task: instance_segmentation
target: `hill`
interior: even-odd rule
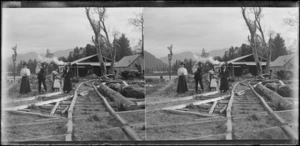
[[[144,51],[145,61],[145,68],[152,69],[159,68],[165,66],[167,66],[167,64],[162,61],[161,60],[157,58],[153,55],[150,53],[146,51]]]
[[[18,54],[17,57],[16,63],[18,63],[22,60],[24,61],[28,61],[29,59],[34,60],[34,59],[38,60],[38,55],[45,56],[45,54],[39,54],[35,52],[27,52],[29,53],[22,54]],[[54,56],[57,57],[68,57],[70,51],[74,50],[72,49],[68,49],[66,50],[61,50],[53,52]],[[10,63],[8,64],[12,63],[12,59],[11,57],[7,57],[6,59],[7,63]]]
[[[185,59],[195,58],[193,57],[193,53],[189,51],[186,52],[184,52],[177,54],[173,54],[171,64],[175,63],[176,60],[180,60],[183,61]],[[168,64],[168,56],[164,56],[166,57],[161,57],[160,60],[166,64]]]

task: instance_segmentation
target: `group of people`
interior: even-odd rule
[[[73,76],[73,75],[70,64],[69,64],[65,66],[65,68],[61,77],[59,75],[59,70],[57,69],[52,71],[52,80],[51,78],[52,84],[52,91],[60,91],[61,87],[61,81],[62,77],[64,79],[63,84],[63,91],[69,93],[72,89],[72,84],[71,79]],[[23,67],[20,72],[20,74],[22,77],[20,91],[21,94],[26,94],[30,92],[31,92],[30,82],[29,81],[29,77],[31,74],[27,64],[25,63],[24,62]],[[42,86],[44,87],[45,92],[47,92],[46,77],[47,73],[46,70],[45,63],[39,63],[36,68],[36,72],[38,81],[38,90],[40,94]]]
[[[227,68],[225,67],[227,66],[226,63],[222,65],[220,71],[219,70],[220,84],[220,88],[219,85],[219,81],[215,71],[214,72],[214,68],[208,71],[208,75],[209,85],[208,85],[210,92],[212,89],[216,90],[220,89],[221,92],[227,92],[229,89],[229,85],[228,80],[229,72]],[[188,91],[187,80],[188,73],[186,68],[184,67],[184,63],[182,62],[181,61],[180,66],[177,71],[178,77],[177,93],[179,94],[184,93]],[[192,69],[194,75],[195,87],[195,93],[199,93],[198,91],[198,87],[200,84],[201,91],[204,92],[203,79],[203,67],[201,62],[194,64],[193,68]]]

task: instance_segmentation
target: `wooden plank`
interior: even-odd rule
[[[118,114],[124,114],[122,113],[126,114],[124,113],[130,113],[141,112],[145,112],[145,109],[141,109],[143,110],[138,110],[124,111],[115,112]]]
[[[125,86],[125,87],[129,86],[127,82],[123,80],[122,82]]]
[[[138,141],[136,140],[141,140],[141,138],[137,136],[137,134],[130,128],[132,127],[129,127],[126,121],[121,117],[117,114],[116,113],[105,98],[105,97],[102,96],[102,94],[100,94],[94,84],[93,85],[94,89],[99,96],[102,100],[104,102],[105,106],[109,113],[119,121],[123,126],[122,125],[122,130],[133,140]]]
[[[54,92],[52,93],[44,94],[31,97],[24,98],[18,99],[11,101],[12,103],[17,102],[25,101],[34,100],[40,97],[46,97],[58,95],[63,93],[61,92]]]
[[[213,113],[216,106],[218,102],[219,101],[214,101],[214,102],[211,108],[208,113],[211,115]]]
[[[131,98],[127,98],[126,96],[127,99],[133,102],[144,102],[145,100],[146,99],[141,99]]]
[[[56,103],[51,112],[50,111],[50,115],[54,115],[55,111],[56,113],[57,107],[58,107],[60,102],[56,102]]]
[[[290,128],[292,127],[286,126],[284,125],[288,125],[288,123],[272,110],[265,101],[254,89],[250,84],[249,82],[249,85],[252,91],[255,93],[262,103],[264,107],[268,112],[271,116],[281,123],[282,127],[281,125],[282,130],[289,136],[289,138],[296,140],[294,139],[298,139],[295,133],[291,132],[294,131]]]
[[[228,97],[230,97],[230,95],[225,95],[220,97],[204,100],[203,100],[191,103],[186,104],[182,104],[174,106],[166,107],[161,109],[168,110],[174,110],[182,108],[184,108],[188,105],[192,104],[193,105],[199,105],[207,103],[216,101],[224,99]]]
[[[42,114],[38,113],[27,112],[19,111],[11,110],[7,110],[7,112],[16,113],[14,114],[28,115],[33,115],[42,117],[51,118],[55,118],[55,116]]]
[[[183,111],[177,110],[165,110],[165,111],[177,114],[183,114],[192,115],[196,115],[202,117],[213,117],[216,115],[204,114],[196,112]]]
[[[65,106],[67,107],[60,113],[62,114],[66,113],[68,109],[69,106]]]

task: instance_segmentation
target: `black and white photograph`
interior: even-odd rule
[[[220,1],[204,2],[188,1],[58,1],[2,1],[1,66],[1,145],[63,144],[67,145],[82,144],[136,144],[214,144],[218,145],[231,144],[299,144],[299,2],[286,2],[232,1],[228,3]]]
[[[144,78],[143,32],[143,8],[81,7],[75,8],[3,8],[2,26],[2,86],[1,143],[5,144],[40,141],[44,142],[55,141],[65,142],[76,141],[140,141],[145,140],[145,101]]]
[[[194,7],[190,8],[144,8],[145,28],[145,70],[146,92],[146,140],[152,140],[276,140],[298,140],[298,64],[298,39],[299,13],[296,7],[287,8],[249,7]]]

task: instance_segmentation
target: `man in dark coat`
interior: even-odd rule
[[[226,66],[227,66],[226,62],[225,64],[221,66],[220,76],[221,80],[220,89],[221,92],[227,92],[228,89],[229,91],[229,85],[228,80],[229,72]]]
[[[67,64],[69,65],[65,66],[65,68],[64,72],[62,76],[63,79],[64,77],[64,81],[63,90],[65,92],[70,93],[70,92],[72,89],[72,85],[71,78],[73,77],[73,73],[71,69],[71,64]]]
[[[42,66],[38,74],[38,89],[40,94],[41,92],[41,84],[43,84],[45,90],[47,93],[46,81],[45,83],[46,77],[46,70],[45,65],[46,64],[42,63]]]
[[[195,81],[195,92],[198,93],[198,84],[199,82],[201,87],[202,93],[204,91],[203,82],[202,83],[203,73],[203,69],[202,64],[200,61],[198,64],[197,72],[196,70],[194,77]]]

